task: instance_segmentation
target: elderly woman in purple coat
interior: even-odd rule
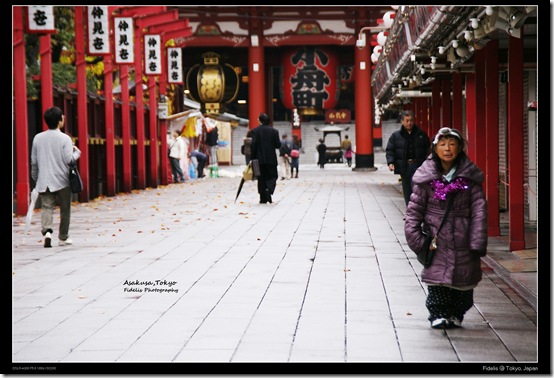
[[[452,201],[451,209],[436,239],[436,247],[432,264],[421,272],[421,278],[428,286],[426,305],[429,312],[428,318],[432,328],[445,328],[460,327],[465,314],[473,305],[473,291],[482,278],[481,263],[480,258],[486,254],[487,242],[487,202],[482,186],[484,176],[482,172],[469,158],[464,151],[466,142],[458,130],[444,127],[435,135],[431,148],[431,153],[413,176],[413,190],[406,210],[405,235],[409,248],[415,252],[423,246],[425,239],[424,231],[435,235],[444,216],[447,202]]]

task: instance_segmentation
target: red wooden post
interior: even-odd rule
[[[116,187],[116,175],[114,129],[114,112],[113,97],[112,93],[113,89],[113,68],[111,54],[104,55],[104,83],[105,105],[106,156],[107,194],[109,196],[115,195]]]
[[[30,188],[28,134],[27,100],[26,81],[26,70],[20,68],[25,66],[25,47],[24,32],[23,11],[24,7],[20,6],[13,6],[13,72],[12,70],[13,79],[15,126],[15,144],[14,144],[16,160],[15,174],[16,184],[16,211],[17,215],[22,216],[28,212]]]
[[[441,122],[441,126],[446,126],[451,127],[452,123],[451,118],[451,106],[452,108],[451,99],[451,84],[450,80],[444,79],[442,81],[442,92],[441,103],[442,113]]]
[[[451,121],[452,127],[462,132],[463,108],[463,96],[462,77],[462,73],[453,73],[452,78],[452,102]]]
[[[498,40],[490,40],[486,46],[486,85],[485,83],[486,99],[486,171],[487,176],[486,183],[486,191],[488,211],[488,236],[500,236],[499,197],[499,119],[499,91],[498,64]]]
[[[148,79],[149,103],[150,110],[149,117],[149,122],[150,136],[149,140],[150,150],[150,186],[154,188],[158,186],[158,142],[157,107],[156,84],[155,76],[149,76]],[[159,135],[165,139],[166,135]],[[162,54],[163,52],[163,46],[162,48]]]
[[[356,143],[355,166],[353,170],[365,169],[374,167],[373,138],[371,95],[371,82],[370,84],[371,75],[370,68],[371,64],[369,46],[365,45],[366,46],[354,47],[354,52],[355,104],[355,111],[356,117],[355,121],[356,135]]]
[[[129,66],[123,63],[120,67],[121,99],[122,103],[121,107],[122,139],[122,147],[123,191],[129,193],[132,189],[132,162],[131,147],[130,114],[129,91]]]
[[[508,104],[507,108],[508,130],[508,151],[509,203],[509,240],[510,250],[520,250],[525,248],[524,231],[524,189],[523,170],[524,168],[523,125],[523,36],[519,38],[509,36],[508,73]]]
[[[476,77],[475,73],[466,73],[466,112],[467,134],[467,138],[468,146],[467,153],[469,157],[472,161],[476,162],[477,152],[476,153],[477,148],[476,137],[477,133],[476,112],[477,111],[475,98],[476,96]]]
[[[83,183],[83,190],[79,195],[79,199],[84,202],[88,202],[89,196],[89,173],[88,128],[87,103],[88,98],[86,84],[85,40],[85,19],[84,14],[86,11],[86,6],[77,6],[75,9],[75,47],[76,63],[77,99],[77,112],[78,132],[77,143],[78,147],[81,151],[81,155],[78,161],[79,169]]]
[[[474,132],[476,133],[470,136],[475,140],[474,146],[476,147],[475,156],[476,157],[474,161],[486,176],[486,133],[486,111],[482,111],[483,107],[486,103],[485,89],[486,73],[485,75],[486,63],[486,54],[484,49],[480,49],[475,51],[474,59],[475,63],[475,95],[474,99],[475,103],[475,125]]]
[[[441,80],[434,80],[432,83],[432,95],[431,99],[432,107],[431,105],[430,124],[430,131],[429,135],[432,137],[437,133],[441,126],[441,120],[440,116],[441,112],[441,101],[440,97],[441,87]]]
[[[258,126],[258,118],[261,112],[267,112],[266,108],[265,71],[265,66],[263,44],[260,46],[250,46],[248,50],[248,73],[249,83],[248,87],[249,109],[249,128],[254,128]]]
[[[41,61],[40,59],[41,85],[41,94],[42,114],[47,109],[53,106],[53,95],[52,72],[52,59],[51,38],[50,34],[40,35],[40,53]],[[48,127],[43,119],[43,130],[47,130]]]

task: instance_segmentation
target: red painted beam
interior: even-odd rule
[[[177,19],[171,21],[150,26],[147,31],[151,34],[159,34],[166,33],[174,31],[186,30],[187,29],[192,30],[189,25],[188,19]]]

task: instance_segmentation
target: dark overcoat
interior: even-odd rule
[[[401,174],[405,173],[407,149],[408,144],[407,141],[407,132],[402,125],[399,130],[394,131],[389,138],[385,150],[387,165],[394,164],[394,174]],[[416,166],[419,167],[429,154],[430,140],[426,133],[414,124],[412,131],[414,135],[415,147],[415,154]]]
[[[276,149],[281,148],[281,143],[278,130],[269,125],[261,125],[251,130],[252,143],[251,148],[251,159],[258,159],[260,164],[274,165],[278,165]]]

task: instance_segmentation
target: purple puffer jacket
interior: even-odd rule
[[[444,284],[456,287],[463,286],[475,285],[482,279],[482,272],[480,266],[480,257],[485,255],[488,241],[487,230],[487,204],[482,185],[484,177],[482,171],[465,155],[460,161],[451,183],[455,178],[462,177],[467,179],[469,188],[448,194],[446,198],[455,195],[451,210],[437,238],[437,247],[431,266],[424,268],[421,274],[422,281],[431,284]],[[428,231],[429,227],[434,236],[445,212],[447,201],[433,198],[434,191],[430,184],[432,180],[442,179],[442,175],[437,169],[435,164],[430,155],[413,175],[413,192],[406,210],[405,235],[409,247],[414,252],[421,248],[424,242],[422,227]]]

